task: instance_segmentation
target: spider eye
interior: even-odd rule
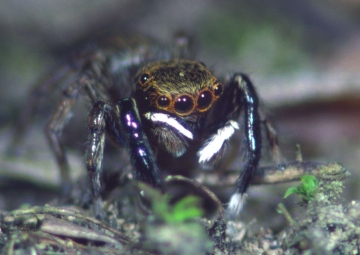
[[[186,113],[190,111],[193,108],[194,104],[194,103],[191,97],[184,95],[186,96],[182,96],[176,99],[174,106],[176,112],[177,111],[179,113]]]
[[[217,84],[214,88],[215,97],[216,96],[220,96],[222,94],[223,90],[223,86],[221,84]]]
[[[166,107],[170,105],[170,99],[168,97],[164,96],[160,96],[157,100],[157,102],[158,106],[162,107]]]
[[[212,93],[209,91],[205,91],[203,92],[199,95],[197,103],[200,110],[205,109],[211,104],[212,100]]]
[[[140,78],[140,82],[143,83],[144,83],[149,79],[149,75],[147,74],[143,74]]]

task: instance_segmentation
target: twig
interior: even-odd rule
[[[307,174],[313,175],[321,179],[332,180],[337,180],[342,179],[348,176],[347,170],[341,165],[337,163],[328,163],[306,162],[296,162],[258,168],[254,174],[251,183],[252,185],[284,183],[285,182],[298,181],[302,175]],[[234,185],[239,175],[239,173],[235,171],[217,172],[213,172],[203,171],[197,178],[197,180],[207,186],[225,187]]]

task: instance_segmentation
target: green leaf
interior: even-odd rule
[[[203,211],[199,208],[200,199],[198,197],[192,196],[188,196],[180,200],[173,206],[172,211],[172,221],[179,222],[185,221],[186,220],[195,218],[203,215]]]
[[[289,195],[294,194],[292,193],[298,194],[298,188],[296,187],[291,187],[287,189],[285,193],[283,198],[287,198]]]
[[[169,203],[169,196],[160,192],[146,184],[139,182],[138,187],[145,192],[147,198],[151,201],[152,205],[153,213],[160,219],[169,223],[182,222],[186,220],[192,219],[203,215],[203,211],[199,208],[200,200],[198,197],[192,196],[188,196],[183,198],[177,202],[172,206]]]
[[[313,197],[316,190],[317,190],[319,182],[318,181],[316,177],[312,175],[305,175],[301,177],[302,184],[304,191],[304,192],[307,196],[311,196]]]
[[[290,187],[290,188],[286,190],[284,197],[285,198],[292,194],[297,194],[301,196],[301,198],[308,201],[314,198],[315,192],[316,192],[318,188],[319,182],[315,176],[311,175],[302,175],[304,176],[300,177],[302,183],[299,186],[295,187]]]

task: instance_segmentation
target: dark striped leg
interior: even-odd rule
[[[134,173],[135,179],[146,183],[152,186],[161,190],[163,189],[161,183],[160,172],[156,163],[154,155],[146,135],[145,135],[135,101],[135,100],[131,98],[129,99],[125,99],[117,105],[119,113],[121,127],[124,134],[125,140],[131,159],[134,169]]]
[[[260,160],[261,144],[261,120],[259,114],[259,101],[254,87],[248,77],[242,74],[235,74],[232,79],[231,84],[238,90],[237,97],[238,104],[240,104],[244,113],[244,128],[247,153],[246,158],[247,160],[243,170],[241,172],[236,184],[237,185],[236,189],[229,202],[228,211],[230,215],[235,216],[239,214],[243,206],[245,195],[253,174],[257,168]]]
[[[125,146],[129,153],[133,167],[133,174],[135,179],[146,183],[158,189],[163,190],[161,183],[160,173],[156,163],[154,155],[144,132],[136,104],[134,99],[124,99],[115,106],[99,101],[95,103],[90,113],[88,120],[88,124],[90,133],[87,145],[86,167],[89,175],[90,183],[95,200],[96,206],[99,211],[101,188],[101,182],[100,178],[102,170],[102,165],[104,146],[105,130],[115,142],[121,146]]]

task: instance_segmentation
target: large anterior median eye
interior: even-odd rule
[[[198,98],[197,105],[198,103],[198,109],[203,110],[201,109],[206,109],[211,103],[213,98],[212,97],[212,93],[209,91],[205,91],[201,92]]]
[[[189,96],[188,96],[185,95],[180,97],[175,100],[174,108],[176,112],[183,114],[188,112],[193,109],[194,104],[193,99]]]

